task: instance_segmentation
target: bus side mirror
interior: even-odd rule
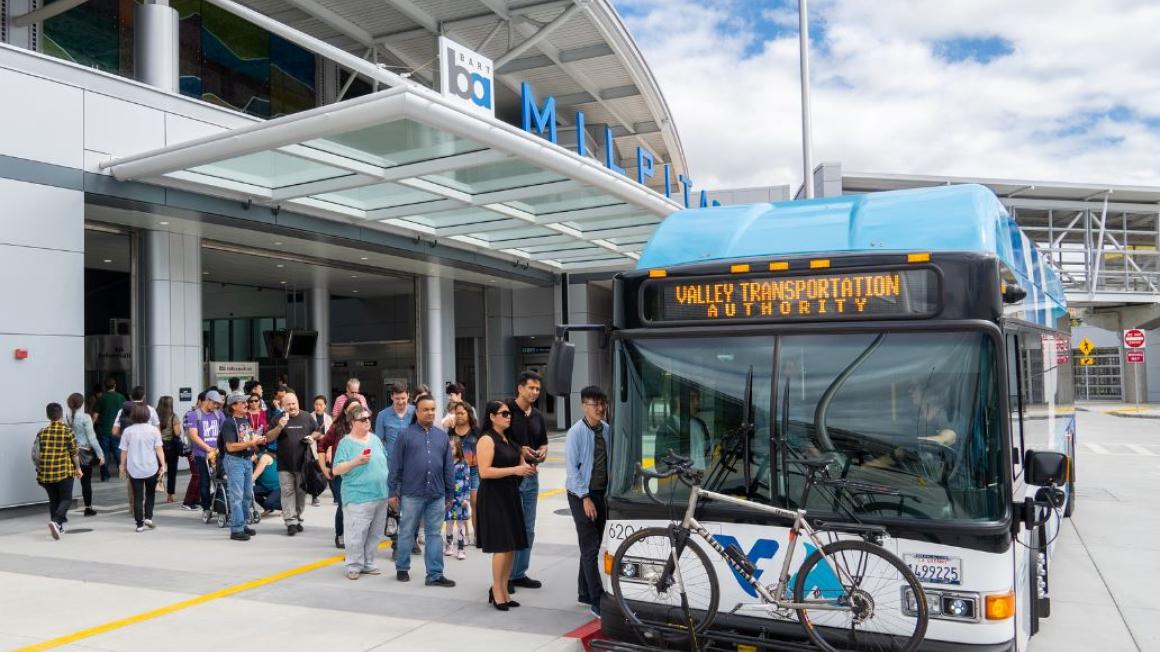
[[[1038,486],[1061,486],[1066,483],[1068,474],[1068,456],[1062,453],[1050,451],[1029,451],[1025,453],[1024,468],[1026,482],[1031,485]]]
[[[545,380],[546,390],[549,394],[559,396],[567,396],[571,394],[571,390],[575,353],[575,345],[560,338],[555,338],[549,353]]]

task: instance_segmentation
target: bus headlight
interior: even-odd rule
[[[953,591],[943,591],[924,588],[923,591],[926,597],[929,617],[936,619],[963,622],[980,622],[980,596],[974,593]],[[917,600],[912,591],[908,588],[903,588],[903,596],[902,609],[907,616],[916,616],[918,611]]]

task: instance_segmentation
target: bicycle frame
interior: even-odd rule
[[[824,545],[806,519],[806,510],[792,511],[772,506],[755,504],[746,500],[702,489],[699,485],[692,485],[689,502],[680,526],[697,534],[742,577],[752,586],[764,602],[783,609],[849,610],[848,606],[838,605],[826,600],[807,601],[799,603],[783,599],[788,587],[790,567],[795,553],[797,539],[800,533],[804,533],[819,551]],[[747,571],[726,554],[725,549],[694,516],[698,501],[701,497],[739,506],[752,511],[758,511],[786,518],[791,518],[794,522],[789,531],[789,548],[781,567],[775,591],[772,593]],[[823,551],[822,559],[843,582],[853,583],[853,579],[842,569],[831,562]],[[678,551],[674,546],[673,555],[674,568],[683,591],[678,562]]]

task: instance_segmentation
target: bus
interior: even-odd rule
[[[602,626],[609,639],[635,640],[610,592],[612,565],[617,546],[635,531],[679,519],[689,489],[680,483],[651,481],[649,497],[636,465],[662,471],[667,450],[692,459],[704,473],[704,488],[792,510],[805,507],[811,519],[882,525],[888,534],[880,543],[904,561],[921,581],[931,617],[922,650],[1023,650],[1050,612],[1051,552],[1062,518],[1074,509],[1075,431],[1069,313],[1059,277],[990,191],[980,185],[958,185],[766,204],[693,209],[672,214],[659,225],[633,270],[614,277],[613,322],[601,329],[611,360],[608,520],[599,557],[606,594],[601,604]],[[792,614],[737,609],[758,599],[723,559],[711,554],[721,594],[714,630],[757,650],[772,639],[802,640],[802,630]],[[790,525],[710,502],[696,516],[722,545],[738,547],[770,586],[776,583]],[[893,493],[815,492],[800,506],[805,469],[792,461],[829,455],[831,477],[891,488]],[[569,356],[554,353],[549,386],[570,383]],[[1030,470],[1060,459],[1050,475]],[[914,596],[905,596],[898,609],[914,608]],[[567,338],[568,325],[558,328],[558,346]]]

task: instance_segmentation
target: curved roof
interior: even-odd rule
[[[634,164],[636,147],[643,144],[661,160],[672,163],[676,171],[687,172],[685,154],[669,108],[649,67],[609,0],[241,0],[245,5],[287,25],[370,60],[377,61],[430,87],[437,68],[436,35],[442,34],[497,61],[497,117],[511,123],[518,123],[520,82],[529,81],[539,97],[556,96],[562,144],[574,144],[576,136],[571,124],[575,110],[584,110],[588,126],[611,125],[621,161]],[[633,177],[634,166],[625,165]]]
[[[637,269],[664,268],[720,260],[734,260],[835,252],[918,252],[967,251],[991,253],[1004,262],[1027,287],[1037,286],[1061,305],[1065,300],[1062,286],[1055,272],[1040,255],[1034,244],[1021,232],[993,192],[979,184],[959,185],[742,206],[729,206],[684,210],[669,216],[658,227],[640,255]]]

